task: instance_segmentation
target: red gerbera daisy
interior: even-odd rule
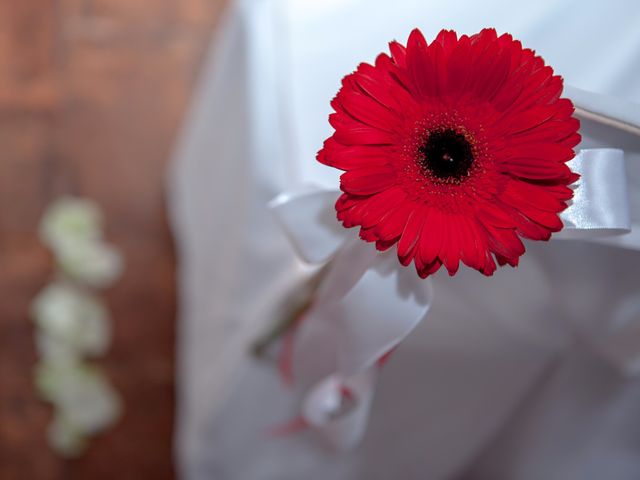
[[[335,112],[328,118],[335,131],[318,154],[319,162],[346,171],[341,177],[342,194],[336,204],[338,218],[345,227],[360,226],[360,237],[384,250],[397,243],[398,257],[404,266],[413,260],[419,275],[424,278],[438,270],[443,264],[452,276],[461,262],[489,276],[496,270],[495,262],[516,266],[525,249],[520,237],[544,241],[564,226],[558,216],[573,195],[569,185],[579,177],[566,166],[580,140],[578,120],[572,117],[574,109],[571,101],[560,97],[564,83],[543,60],[507,34],[498,37],[494,29],[486,29],[471,37],[443,29],[429,46],[418,29],[411,33],[406,48],[397,42],[390,42],[391,55],[379,54],[374,65],[363,63],[342,81],[342,87],[331,104]]]

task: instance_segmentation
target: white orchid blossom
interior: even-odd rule
[[[104,242],[102,234],[102,215],[96,204],[87,200],[64,196],[55,202],[44,214],[40,227],[41,240],[53,250],[58,277],[37,295],[32,304],[31,313],[37,328],[35,334],[36,344],[41,360],[36,366],[35,379],[36,387],[43,399],[53,404],[54,416],[48,431],[49,444],[60,455],[67,457],[80,455],[86,446],[88,437],[109,427],[120,417],[122,406],[118,395],[99,368],[86,362],[85,358],[104,355],[112,338],[108,310],[91,289],[103,288],[112,284],[122,274],[123,258],[116,249]]]
[[[57,259],[61,270],[68,276],[77,281],[83,282],[92,287],[101,288],[111,285],[121,274],[123,267],[122,257],[116,249],[100,241],[70,241],[62,244],[57,253]]]
[[[85,434],[91,434],[99,432],[111,425],[120,416],[120,402],[117,395],[100,370],[96,368],[80,362],[63,363],[43,362],[36,367],[36,383],[43,396],[55,405],[59,413],[72,427]]]
[[[34,301],[32,314],[37,324],[42,330],[41,338],[38,343],[42,355],[46,357],[55,357],[62,347],[82,355],[95,356],[103,354],[106,350],[110,341],[111,334],[107,311],[103,304],[92,294],[81,290],[69,284],[61,282],[57,282],[48,286],[40,292]]]
[[[86,438],[82,432],[74,428],[72,424],[60,415],[56,415],[49,426],[48,431],[48,439],[50,444],[56,452],[66,457],[75,457],[80,455],[86,447],[87,442]]]
[[[40,236],[43,242],[55,251],[68,243],[85,242],[100,239],[102,227],[102,213],[93,201],[66,196],[55,201],[45,212],[40,225]]]

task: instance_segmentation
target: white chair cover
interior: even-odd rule
[[[596,107],[618,116],[633,115],[640,98],[640,10],[634,1],[589,2],[541,0],[536,2],[387,0],[238,0],[231,8],[212,47],[176,149],[169,180],[170,207],[179,253],[178,400],[176,451],[179,472],[184,479],[245,480],[354,479],[635,480],[640,476],[640,369],[640,252],[618,247],[638,244],[639,228],[607,245],[573,241],[528,244],[519,269],[502,268],[490,279],[466,269],[453,278],[438,274],[434,280],[434,303],[427,319],[410,335],[381,373],[369,428],[359,449],[345,454],[328,453],[310,432],[283,438],[269,438],[268,429],[297,415],[301,389],[291,392],[283,387],[272,365],[255,362],[248,353],[251,342],[276,318],[282,298],[305,274],[286,238],[267,212],[267,202],[280,192],[308,183],[335,189],[339,173],[315,162],[314,155],[331,131],[326,118],[341,78],[363,60],[370,61],[394,38],[404,42],[411,29],[418,25],[429,39],[444,27],[471,34],[488,25],[509,32],[540,53],[570,85],[596,94]],[[640,138],[631,134],[586,120],[581,129],[584,140],[579,148],[614,147],[625,150],[632,223],[640,225]],[[306,380],[313,379],[313,365],[306,365]]]

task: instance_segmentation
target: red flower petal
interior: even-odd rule
[[[389,132],[364,124],[344,115],[336,114],[330,115],[330,123],[337,130],[333,137],[336,141],[344,145],[392,145],[394,142],[394,136]]]
[[[382,167],[372,167],[364,169],[351,170],[346,172],[340,177],[341,183],[341,188],[347,193],[355,195],[369,195],[377,193],[393,185],[395,181],[395,172],[389,167],[380,166]]]
[[[394,41],[389,43],[389,49],[393,60],[395,64],[402,68],[406,68],[406,48],[398,42]]]
[[[335,111],[329,118],[335,131],[318,153],[318,162],[346,171],[341,177],[342,196],[336,203],[337,216],[345,227],[360,226],[360,237],[383,251],[395,244],[400,262],[405,266],[413,261],[418,274],[424,278],[445,267],[450,275],[457,273],[460,262],[490,276],[498,264],[516,266],[525,249],[520,237],[544,241],[563,226],[558,216],[574,193],[569,186],[579,178],[566,166],[580,140],[578,120],[572,117],[574,109],[570,101],[562,98],[562,81],[544,61],[507,34],[498,36],[494,29],[485,29],[471,37],[442,30],[430,45],[418,29],[411,32],[406,48],[397,42],[389,43],[390,55],[380,54],[373,65],[363,63],[342,81],[342,87],[332,104]]]
[[[361,169],[373,166],[384,166],[389,164],[389,160],[394,151],[380,146],[362,146],[364,145],[348,146],[338,144],[335,139],[332,137],[325,141],[324,148],[318,152],[317,158],[319,162],[343,170]]]
[[[350,91],[344,93],[336,99],[344,110],[354,119],[372,127],[389,132],[394,132],[398,122],[397,114],[384,107],[370,97],[355,91]]]
[[[401,204],[406,198],[406,194],[400,187],[395,187],[383,191],[367,200],[367,208],[362,218],[362,227],[369,228],[376,226],[384,216],[385,216],[397,206]]]
[[[566,165],[547,161],[543,161],[533,158],[511,158],[505,160],[506,172],[514,176],[526,179],[541,180],[553,180],[564,181],[568,180],[571,172]]]
[[[409,216],[415,207],[412,203],[404,202],[395,209],[390,210],[387,215],[380,219],[380,221],[376,226],[374,232],[381,241],[388,242],[396,242],[404,230]]]
[[[408,219],[398,244],[398,254],[400,261],[403,265],[408,265],[414,257],[416,249],[428,211],[427,207],[417,206],[411,213]]]
[[[453,276],[457,271],[459,267],[460,255],[462,248],[458,225],[459,219],[454,216],[448,216],[444,218],[443,229],[443,244],[441,248],[440,258],[445,266],[450,276]]]
[[[438,73],[435,63],[435,59],[430,56],[427,49],[427,43],[419,30],[415,29],[410,35],[407,46],[407,67],[409,78],[412,82],[416,96],[422,98],[436,95],[437,90],[437,81]]]
[[[442,244],[444,223],[442,217],[442,213],[434,208],[431,212],[428,225],[420,239],[419,257],[423,265],[428,265],[434,262],[438,257]]]

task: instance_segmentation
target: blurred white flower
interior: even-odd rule
[[[37,345],[43,357],[52,359],[56,358],[60,359],[73,354],[95,356],[103,354],[108,347],[111,337],[110,325],[106,308],[95,296],[76,287],[63,282],[56,282],[48,286],[37,295],[32,306],[32,314],[35,321],[41,330],[37,337]]]
[[[52,249],[56,260],[59,278],[40,292],[32,303],[32,316],[38,328],[35,333],[36,345],[41,357],[35,372],[35,384],[42,398],[52,403],[55,411],[48,433],[49,443],[58,454],[65,456],[79,455],[84,449],[87,437],[112,425],[121,414],[121,402],[116,392],[101,371],[85,362],[84,357],[102,355],[109,346],[111,334],[108,312],[103,304],[89,289],[109,286],[121,273],[123,268],[123,259],[117,250],[102,240],[102,216],[97,206],[91,201],[65,196],[46,210],[40,225],[41,240]]]
[[[66,364],[46,362],[38,364],[36,371],[36,384],[41,394],[55,406],[57,413],[64,422],[67,427],[84,436],[92,435],[105,429],[110,426],[119,418],[121,411],[120,399],[100,370],[94,367],[76,362]]]
[[[76,429],[64,418],[60,415],[56,415],[48,428],[48,437],[49,443],[55,452],[64,457],[75,457],[81,454],[84,450],[86,446],[86,437]]]
[[[58,264],[63,272],[75,280],[97,288],[105,287],[113,283],[119,276],[123,269],[123,260],[119,252],[114,248],[100,241],[63,242],[56,252]]]
[[[40,224],[40,235],[43,242],[56,251],[69,242],[74,243],[97,240],[101,237],[102,223],[102,216],[100,210],[94,202],[69,196],[65,196],[52,203],[45,212]]]
[[[36,348],[41,357],[47,360],[47,362],[68,363],[76,361],[78,357],[78,353],[76,348],[68,343],[57,338],[43,333],[44,332],[36,332],[35,336],[36,344]]]

